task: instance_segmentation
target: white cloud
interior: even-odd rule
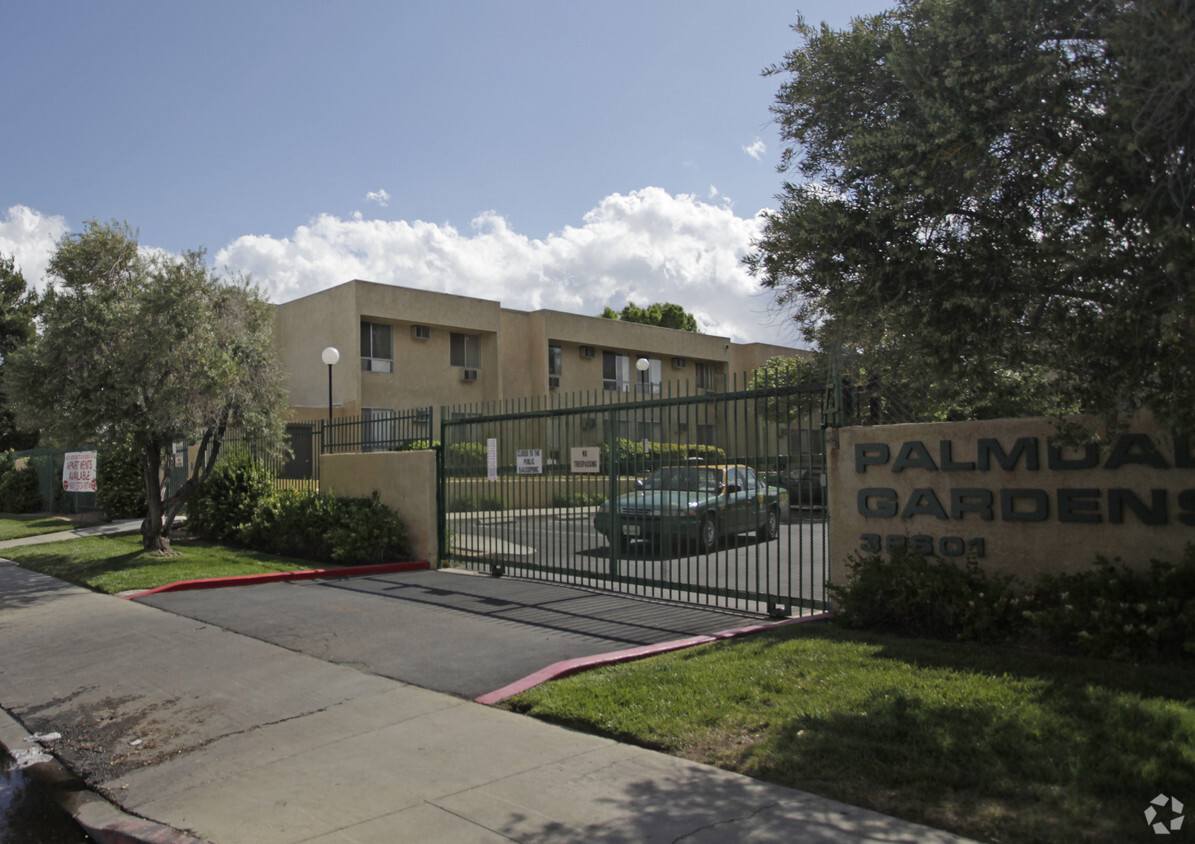
[[[751,145],[742,147],[744,152],[757,160],[761,160],[767,151],[767,145],[757,136]]]
[[[13,258],[17,268],[22,272],[28,287],[44,288],[44,278],[49,260],[60,238],[70,230],[64,217],[53,215],[45,215],[24,205],[15,205],[8,208],[0,224],[0,255]]]
[[[375,192],[373,191],[367,193],[366,198],[368,201],[375,202],[381,207],[387,207],[390,197],[388,192],[384,189]]]
[[[660,188],[651,188],[606,197],[584,217],[581,227],[568,227],[543,239],[531,239],[510,229],[505,218],[491,210],[478,215],[467,234],[451,226],[417,221],[385,221],[324,215],[296,229],[290,237],[250,236],[239,237],[213,257],[218,268],[251,273],[275,302],[288,301],[356,278],[500,301],[506,307],[521,309],[545,308],[596,316],[606,305],[620,310],[629,300],[641,305],[664,301],[678,303],[695,315],[702,331],[744,341],[792,343],[794,334],[772,310],[771,299],[740,263],[763,224],[760,217],[739,218],[727,206],[714,206],[689,195],[672,195]]]

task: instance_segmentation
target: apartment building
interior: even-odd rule
[[[382,418],[411,408],[454,406],[518,398],[611,391],[633,394],[635,398],[697,393],[722,387],[726,378],[740,378],[775,355],[801,356],[809,353],[788,347],[761,343],[734,344],[727,338],[548,310],[523,311],[505,308],[495,301],[355,280],[276,306],[275,342],[288,377],[293,422],[328,418],[329,372],[320,355],[327,346],[337,348],[341,358],[331,369],[332,415]],[[428,434],[434,433],[437,417],[428,420]],[[641,358],[649,362],[643,371],[635,365]]]

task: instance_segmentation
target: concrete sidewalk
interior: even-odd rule
[[[0,707],[20,722],[0,719],[0,741],[10,747],[28,733],[62,733],[47,746],[110,802],[81,800],[78,816],[101,841],[186,841],[181,833],[221,844],[244,842],[640,842],[681,840],[696,842],[943,842],[964,840],[935,830],[651,751],[572,731],[281,648],[139,603],[104,596],[0,562]]]

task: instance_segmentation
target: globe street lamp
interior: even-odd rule
[[[340,360],[340,354],[337,348],[331,346],[324,349],[321,356],[322,360],[328,367],[328,421],[330,426],[332,422],[333,406],[332,379],[332,367]]]

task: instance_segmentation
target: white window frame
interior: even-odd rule
[[[463,368],[476,369],[481,369],[481,335],[450,332],[450,365]]]

